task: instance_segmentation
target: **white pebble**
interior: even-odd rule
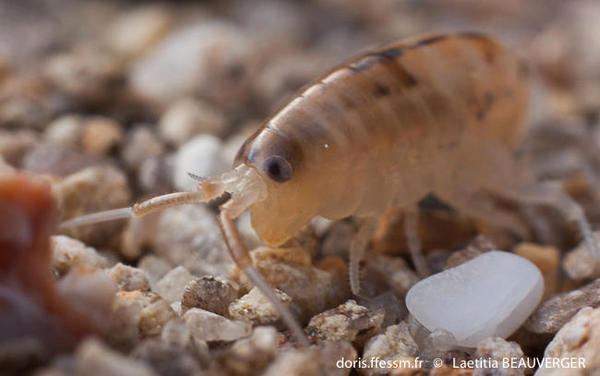
[[[458,345],[475,348],[482,339],[493,336],[505,338],[512,334],[534,310],[540,301],[544,290],[544,284],[542,274],[536,266],[524,258],[507,252],[490,251],[454,268],[442,272],[420,281],[409,290],[406,297],[406,303],[409,311],[421,324],[431,331],[438,329],[449,331],[455,337]]]
[[[232,341],[251,335],[252,326],[249,323],[231,320],[217,314],[197,308],[192,308],[183,315],[183,319],[187,324],[191,331],[193,336],[198,340],[207,341]]]
[[[165,275],[153,286],[153,290],[163,298],[171,303],[182,299],[185,287],[194,277],[184,266],[178,266],[170,271]]]
[[[168,141],[176,145],[181,145],[196,135],[205,133],[215,135],[223,133],[227,124],[224,116],[207,103],[191,98],[184,98],[177,101],[171,105],[162,117],[159,124],[159,131],[162,137]]]
[[[209,135],[201,135],[194,138],[182,146],[176,154],[173,180],[176,187],[181,190],[195,190],[197,183],[187,174],[190,173],[201,176],[209,176],[224,172],[228,169],[229,165],[225,160],[222,151],[222,146],[220,141],[217,137]]]

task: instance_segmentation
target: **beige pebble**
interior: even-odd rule
[[[240,321],[233,321],[214,313],[197,308],[191,308],[183,316],[184,320],[190,328],[193,335],[196,339],[209,342],[218,341],[233,341],[250,335],[252,330],[250,324]]]
[[[120,290],[130,291],[135,290],[150,291],[150,286],[148,280],[144,271],[118,262],[115,266],[108,270],[108,274],[113,280]]]
[[[410,333],[407,323],[403,321],[398,324],[387,327],[384,333],[375,336],[369,339],[365,345],[362,357],[369,364],[371,364],[371,359],[385,361],[412,361],[415,365],[414,358],[420,353],[417,345]],[[375,367],[364,368],[359,369],[362,375],[370,375],[385,374],[389,372],[389,368]]]
[[[498,362],[499,367],[484,367],[476,368],[473,373],[474,376],[482,376],[492,374],[500,376],[520,376],[525,375],[526,367],[517,364],[524,359],[524,354],[519,344],[515,342],[505,340],[499,337],[490,337],[479,342],[474,357],[488,360],[492,359]],[[511,362],[516,362],[517,367],[503,367],[506,358]]]
[[[541,303],[524,324],[525,328],[535,333],[555,333],[582,308],[587,306],[596,307],[600,306],[600,296],[598,292],[600,288],[600,279],[598,279],[580,288],[553,296],[547,299]]]
[[[544,278],[544,285],[545,289],[543,298],[547,297],[557,292],[558,288],[559,269],[560,261],[560,252],[556,247],[548,246],[542,246],[530,243],[520,243],[513,250],[514,253],[527,259],[536,265],[540,270]]]
[[[177,317],[176,312],[172,309],[167,301],[163,299],[157,299],[145,307],[140,311],[139,332],[142,337],[152,336],[156,336],[161,334],[164,325],[171,320]]]
[[[184,98],[173,103],[167,110],[160,120],[159,125],[159,131],[161,136],[169,142],[175,145],[181,145],[188,141],[196,135],[205,133],[215,135],[221,135],[225,130],[227,125],[226,120],[223,115],[212,106],[204,102],[190,98]]]
[[[75,367],[77,374],[81,375],[98,376],[111,376],[115,375],[138,376],[152,376],[157,375],[147,364],[127,357],[111,349],[97,339],[88,339],[77,347],[75,355]]]
[[[237,286],[222,278],[210,276],[205,276],[195,279],[189,282],[185,287],[181,303],[184,310],[195,307],[200,308],[225,316],[229,316],[228,309],[229,305],[237,298],[238,294]]]
[[[59,201],[63,220],[94,212],[128,206],[130,202],[130,192],[125,174],[117,168],[105,166],[90,167],[62,178],[53,181],[52,186],[53,192]],[[115,221],[90,226],[83,226],[63,231],[68,235],[79,239],[90,245],[101,245],[107,243],[122,230],[122,223]]]
[[[560,329],[553,339],[548,345],[544,353],[544,360],[549,360],[550,364],[547,367],[544,363],[538,370],[536,374],[541,376],[550,375],[590,375],[597,374],[600,370],[600,357],[597,356],[600,352],[600,309],[594,309],[589,307],[585,307],[578,312],[575,316]],[[570,367],[552,367],[553,360],[566,362]],[[575,363],[571,363],[574,359]]]
[[[88,247],[82,242],[64,235],[55,235],[50,238],[52,253],[52,266],[59,274],[63,275],[67,273],[72,267],[83,266],[91,268],[104,268],[108,266],[108,260],[97,252],[94,248]]]
[[[600,262],[588,249],[584,242],[582,242],[575,248],[567,253],[562,262],[562,268],[571,279],[578,281],[593,278],[600,276]],[[596,241],[600,243],[600,232],[595,232]]]
[[[105,155],[109,153],[111,149],[121,143],[124,136],[120,124],[110,118],[100,117],[93,117],[86,120],[83,125],[82,138],[81,142],[83,149],[90,154],[99,155]]]
[[[229,314],[233,319],[250,322],[254,325],[275,325],[280,328],[286,327],[280,321],[280,315],[270,301],[264,296],[260,290],[254,287],[245,295],[233,302],[229,306]],[[293,313],[297,315],[298,307],[293,305],[291,297],[280,290],[275,289],[275,294],[285,306],[292,310]]]
[[[347,302],[333,309],[328,310],[317,315],[312,318],[305,330],[310,336],[320,340],[337,340],[360,341],[370,337],[378,332],[381,328],[384,318],[384,313],[383,309],[379,309],[372,311],[365,307],[359,305],[353,300],[348,300]]]
[[[181,301],[184,293],[185,287],[188,283],[194,279],[194,277],[184,266],[179,266],[172,269],[153,285],[153,291],[157,293],[169,302]]]

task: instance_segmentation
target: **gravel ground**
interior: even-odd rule
[[[488,338],[471,350],[443,349],[421,341],[404,303],[405,293],[418,281],[402,231],[403,212],[391,210],[379,226],[363,269],[363,285],[370,301],[350,295],[347,268],[349,242],[358,225],[352,218],[334,223],[316,218],[289,247],[276,249],[263,246],[244,215],[237,223],[256,265],[284,303],[302,322],[313,345],[310,350],[297,346],[267,299],[236,269],[227,252],[216,221],[217,204],[174,207],[156,215],[77,228],[58,234],[57,222],[91,212],[121,207],[157,194],[195,188],[187,172],[202,176],[225,172],[245,138],[306,83],[330,67],[368,48],[423,32],[476,30],[492,34],[526,59],[535,73],[530,130],[520,151],[541,179],[556,179],[584,208],[595,229],[600,223],[600,2],[589,0],[418,1],[254,0],[144,2],[138,1],[21,0],[0,2],[0,186],[17,199],[0,205],[0,375],[286,375],[467,374],[521,375],[533,372],[525,367],[469,370],[451,369],[452,359],[572,357],[585,357],[586,368],[565,369],[563,374],[589,374],[600,371],[599,263],[579,241],[575,228],[550,208],[536,208],[535,216],[546,229],[547,239],[536,238],[532,222],[526,239],[447,209],[423,204],[418,230],[429,269],[435,272],[461,264],[494,247],[519,254],[539,266],[545,281],[544,302],[510,339]],[[356,360],[446,359],[442,368],[408,369],[364,368]],[[36,241],[33,245],[10,242],[23,226]],[[11,170],[23,170],[34,174],[15,178]],[[337,364],[342,358],[355,368]]]

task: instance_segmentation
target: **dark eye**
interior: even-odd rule
[[[282,183],[289,180],[292,174],[292,166],[287,160],[280,156],[270,156],[264,163],[263,167],[263,171],[272,179],[277,182]]]

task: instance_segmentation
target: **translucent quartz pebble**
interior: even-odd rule
[[[511,253],[499,251],[490,251],[454,268],[449,269],[419,281],[406,294],[406,303],[409,311],[421,324],[431,331],[441,329],[450,332],[456,339],[457,345],[475,348],[480,340],[493,336],[505,338],[513,333],[533,311],[540,301],[544,290],[543,276],[536,266],[524,258]]]

